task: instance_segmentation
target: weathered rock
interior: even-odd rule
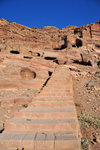
[[[100,22],[98,21],[97,23],[93,24],[88,24],[84,26],[81,27],[71,26],[66,27],[60,30],[58,28],[54,27],[47,26],[40,29],[36,28],[32,28],[32,29],[24,26],[17,23],[11,23],[5,20],[6,19],[1,19],[0,22],[0,89],[15,91],[19,90],[21,88],[30,88],[34,86],[36,88],[40,87],[43,82],[38,82],[38,79],[47,79],[48,77],[48,71],[52,72],[54,69],[56,65],[56,63],[62,65],[60,64],[78,63],[82,65],[88,65],[96,67],[99,66],[100,58],[100,40],[99,36],[100,28]],[[26,68],[23,72],[23,68]],[[28,82],[31,80],[33,82]],[[6,78],[6,83],[5,81]]]
[[[28,68],[22,68],[20,72],[20,74],[22,78],[22,79],[27,80],[34,80],[32,79],[36,78],[36,73]]]
[[[96,135],[96,140],[99,144],[100,142],[100,135]]]
[[[32,28],[32,29],[16,23],[11,23],[5,20],[6,19],[1,19],[0,22],[0,36],[1,34],[0,41],[0,50],[2,54],[7,54],[14,55],[15,57],[23,55],[26,56],[23,58],[31,59],[31,57],[39,57],[45,55],[48,51],[50,52],[53,50],[58,50],[58,54],[60,55],[61,54],[61,50],[70,51],[70,49],[74,49],[73,51],[80,51],[79,48],[82,48],[81,53],[82,58],[84,62],[88,63],[88,62],[92,63],[90,64],[95,67],[100,60],[99,61],[100,47],[100,22],[98,21],[97,23],[93,24],[88,24],[84,26],[81,27],[71,26],[66,27],[60,30],[57,28],[48,26],[41,29],[36,28]],[[72,55],[69,51],[69,55],[68,54],[69,59],[70,59]],[[73,54],[76,58],[76,54],[73,52]],[[78,61],[80,62],[80,57],[79,55]],[[94,52],[90,52],[91,48]],[[89,53],[87,53],[88,51],[85,50],[90,50],[89,51]],[[95,54],[96,58],[94,56]],[[84,48],[85,45],[85,49]]]

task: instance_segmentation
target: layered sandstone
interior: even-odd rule
[[[16,23],[11,23],[5,20],[6,19],[1,19],[0,22],[0,51],[2,55],[8,55],[13,56],[15,53],[15,56],[28,59],[32,59],[35,57],[43,57],[41,58],[49,57],[53,59],[50,53],[51,52],[53,52],[53,57],[57,59],[58,60],[63,60],[61,59],[67,60],[63,62],[74,62],[78,61],[80,63],[86,63],[95,66],[99,63],[100,47],[100,21],[99,21],[94,24],[88,24],[81,27],[71,26],[66,27],[60,30],[58,28],[54,27],[47,26],[40,29],[34,27],[32,29]],[[49,54],[46,53],[50,52],[49,53]]]
[[[30,88],[41,89],[41,85],[43,85],[45,80],[50,77],[49,76],[49,72],[53,72],[54,68],[59,64],[69,64],[73,63],[92,66],[96,67],[100,65],[100,60],[99,55],[100,57],[100,21],[99,21],[94,24],[88,24],[81,27],[73,26],[69,26],[59,30],[58,28],[49,26],[44,27],[40,29],[39,29],[35,27],[31,28],[21,25],[17,23],[11,23],[5,19],[1,19],[0,22],[0,89],[3,90],[11,90],[15,91],[21,89],[26,89]]]
[[[47,85],[48,87],[48,82],[52,73],[54,73],[58,65],[64,65],[71,70],[75,70],[74,75],[77,75],[77,72],[83,73],[78,69],[71,64],[78,64],[90,66],[96,68],[94,67],[100,66],[100,20],[94,24],[88,24],[81,27],[73,26],[69,26],[59,30],[58,28],[54,27],[47,26],[40,29],[35,27],[31,28],[21,25],[17,23],[11,23],[5,19],[1,19],[0,22],[0,105],[2,109],[8,108],[9,105],[10,109],[19,103],[22,104],[26,104],[32,101],[33,97],[37,94],[40,96],[45,96],[42,94],[47,94],[48,90],[43,93],[43,90]],[[63,76],[66,78],[67,74],[67,70],[66,67],[64,72],[59,70],[61,69],[61,67],[58,67],[59,69],[58,73],[52,82],[49,87],[49,97],[51,97],[51,102],[44,103],[42,100],[42,103],[38,103],[37,100],[33,101],[30,106],[44,107],[44,105],[49,108],[53,106],[55,108],[64,108],[71,105],[69,104],[59,104],[57,98],[57,103],[53,102],[52,105],[52,96],[58,97],[61,91],[61,96],[66,97],[66,93],[62,91],[65,86],[67,86],[68,82],[64,83]],[[0,131],[1,129],[1,124],[4,128],[3,124],[8,120],[9,116],[7,116],[10,110],[6,110],[8,111],[5,119],[2,114],[0,122]],[[57,116],[52,115],[55,109],[50,113],[52,114],[48,113],[48,118],[53,117],[54,120],[56,117],[61,118],[61,113],[60,115],[59,111]],[[51,92],[52,86],[55,90]],[[58,87],[62,89],[59,93]],[[55,86],[55,82],[60,83]],[[67,117],[71,117],[68,113]],[[16,116],[19,114],[16,112]],[[38,117],[41,117],[40,113]],[[69,138],[69,136],[63,138]],[[61,72],[59,76],[59,71]],[[65,114],[63,117],[66,117]],[[57,87],[57,91],[55,91]],[[31,114],[27,117],[31,116]],[[44,116],[45,117],[46,113]],[[55,125],[56,127],[56,122]],[[59,148],[59,143],[58,146]],[[66,76],[65,75],[66,72]]]

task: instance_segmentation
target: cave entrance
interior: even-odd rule
[[[96,46],[96,48],[100,48],[100,45],[98,44],[94,46]]]
[[[82,61],[81,62],[77,60],[73,61],[73,63],[86,66],[92,66],[90,61],[86,62]]]
[[[40,53],[36,53],[38,57],[40,57]]]
[[[20,54],[20,52],[16,50],[11,50],[10,53],[15,54]]]
[[[81,39],[83,36],[83,35],[82,31],[76,28],[74,31],[74,35],[77,34]]]
[[[46,60],[56,60],[56,57],[45,57]]]
[[[52,72],[50,71],[48,71],[49,77],[52,75]]]
[[[32,57],[26,56],[23,57],[26,59],[32,59]]]
[[[76,39],[76,46],[78,47],[82,47],[83,43],[82,44],[82,40],[78,39]]]
[[[98,62],[97,63],[97,64],[100,69],[100,61]]]

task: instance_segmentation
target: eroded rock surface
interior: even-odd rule
[[[100,57],[100,21],[99,21],[94,24],[88,24],[81,27],[71,26],[66,27],[60,30],[57,28],[48,26],[40,29],[36,28],[32,28],[32,29],[16,23],[11,23],[5,20],[6,19],[1,19],[0,22],[0,51],[2,55],[8,55],[19,58],[23,58],[27,60],[32,59],[35,57],[40,57],[45,58],[47,54],[51,59],[51,54],[52,52],[55,58],[55,54],[57,59],[61,60],[66,58],[72,62],[76,62],[77,61],[83,63],[89,63],[93,66],[96,66],[100,60],[99,55]],[[72,58],[72,53],[74,56],[74,58]],[[72,51],[71,53],[70,55],[70,51]],[[49,54],[46,53],[50,52],[49,53]],[[57,52],[58,54],[55,53]],[[63,59],[62,57],[63,54]],[[60,57],[62,58],[57,58]]]
[[[98,103],[94,101],[99,99],[100,94],[100,78],[99,76],[100,72],[99,67],[100,69],[100,21],[93,24],[92,23],[85,25],[81,27],[73,26],[69,26],[59,30],[58,28],[54,27],[47,26],[40,29],[34,27],[32,28],[26,27],[17,23],[11,23],[5,19],[1,19],[0,22],[0,105],[1,107],[0,112],[1,116],[0,121],[0,130],[2,130],[4,124],[7,120],[13,116],[14,111],[17,111],[30,102],[34,96],[42,90],[46,85],[52,73],[58,65],[66,65],[70,69],[72,74],[76,81],[77,89],[75,84],[76,91],[79,91],[79,101],[83,100],[82,106],[86,111],[88,110],[92,113],[92,109],[87,108],[90,107],[94,110],[99,110],[99,101]],[[82,81],[86,82],[83,87],[79,88]],[[82,93],[82,89],[87,91],[88,94],[85,92]],[[93,112],[98,115],[100,111]],[[77,93],[75,98],[77,101]],[[85,102],[88,101],[89,105]],[[94,107],[94,102],[96,103]]]

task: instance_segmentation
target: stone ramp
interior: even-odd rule
[[[80,150],[80,132],[75,106],[73,100],[73,93],[72,78],[69,71],[66,67],[67,66],[58,66],[55,70],[51,77],[51,78],[41,92],[35,97],[34,97],[32,101],[27,108],[25,108],[19,111],[14,113],[14,117],[5,123],[5,130],[0,136],[0,150],[3,150],[4,148],[8,150],[17,150],[18,148],[21,150],[74,150]]]

